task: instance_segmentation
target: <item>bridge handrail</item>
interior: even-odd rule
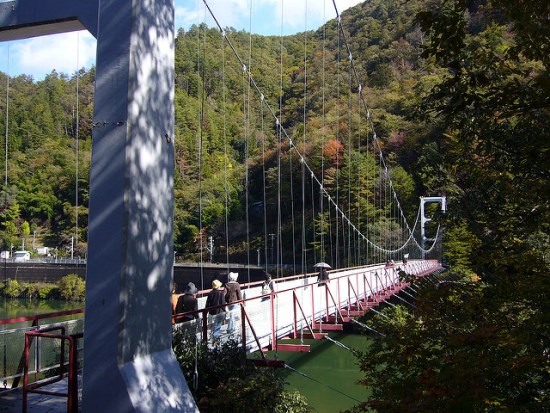
[[[0,325],[5,325],[16,324],[29,321],[33,322],[32,326],[39,326],[39,321],[42,320],[60,317],[77,314],[84,314],[84,310],[83,308],[77,309],[46,313],[28,316],[19,317],[3,319],[0,320]]]
[[[339,311],[339,309],[348,307],[360,300],[365,301],[369,296],[373,300],[384,301],[391,294],[395,293],[407,283],[400,280],[400,270],[415,276],[421,276],[440,267],[440,263],[436,260],[425,261],[411,260],[406,263],[395,265],[380,264],[353,268],[342,271],[336,270],[330,271],[325,294],[318,294],[326,289],[317,289],[316,286],[324,286],[325,282],[317,282],[317,273],[274,279],[275,291],[267,295],[261,295],[261,282],[240,285],[245,297],[236,303],[241,308],[241,312],[227,312],[222,315],[209,316],[208,311],[217,307],[203,308],[207,297],[199,297],[199,311],[182,313],[174,316],[176,321],[188,315],[199,316],[195,320],[175,324],[175,328],[181,328],[192,334],[198,332],[200,327],[200,340],[208,341],[213,330],[215,319],[221,319],[224,326],[229,319],[238,319],[240,313],[242,327],[240,339],[246,351],[252,352],[268,345],[273,345],[278,339],[296,331],[309,323],[310,319],[317,320]],[[298,306],[307,305],[307,310],[300,308],[301,314],[295,314],[292,321],[291,298],[300,295]],[[345,312],[337,315],[336,321],[345,319]],[[264,323],[261,326],[253,323]],[[354,283],[353,288],[348,285]],[[267,299],[269,303],[263,304]],[[297,318],[300,328],[296,323]]]

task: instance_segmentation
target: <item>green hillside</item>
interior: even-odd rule
[[[308,259],[330,256],[337,244],[342,266],[355,265],[357,259],[345,251],[357,242],[321,198],[297,151],[344,213],[353,216],[373,241],[383,245],[400,233],[403,225],[395,212],[396,201],[380,190],[390,177],[409,222],[414,222],[419,196],[446,195],[449,209],[443,218],[448,281],[417,295],[415,308],[388,309],[390,320],[366,320],[386,335],[358,357],[366,385],[373,389],[372,400],[354,411],[407,412],[548,412],[550,404],[549,309],[550,227],[550,10],[548,0],[369,0],[342,14],[343,35],[334,20],[315,31],[284,37],[263,37],[227,28],[226,33],[266,99],[262,102],[218,29],[201,26],[179,31],[176,42],[176,92],[175,249],[180,259],[208,261],[208,236],[214,240],[213,261],[256,263],[256,251],[273,263],[273,239],[269,234],[282,233],[281,262],[289,263],[307,254]],[[76,112],[76,77],[53,72],[40,82],[24,76],[9,79],[8,180],[0,201],[4,246],[19,245],[36,232],[41,243],[65,252],[78,225],[78,255],[85,255],[94,75],[94,69],[79,73],[78,132]],[[373,121],[368,123],[343,38],[349,42],[355,67]],[[0,72],[0,131],[6,131],[6,75]],[[379,148],[383,152],[389,175],[380,168]],[[274,115],[279,119],[292,144],[276,125]],[[5,147],[0,147],[0,165],[4,171]],[[75,159],[78,135],[78,186]]]

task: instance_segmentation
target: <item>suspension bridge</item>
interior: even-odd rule
[[[208,314],[217,307],[206,307],[206,296],[199,298],[199,311],[175,314],[173,318],[175,322],[175,328],[181,330],[190,335],[197,334],[198,339],[211,343],[233,339],[241,343],[242,347],[249,353],[260,351],[262,358],[261,363],[267,365],[278,365],[281,361],[268,360],[264,355],[264,351],[286,352],[309,352],[310,345],[304,344],[285,344],[282,339],[324,339],[328,331],[342,331],[344,323],[351,323],[353,319],[364,315],[369,310],[378,312],[375,308],[382,303],[387,303],[390,298],[395,297],[408,305],[413,305],[410,300],[415,292],[410,281],[439,273],[443,269],[437,260],[413,260],[398,264],[390,262],[385,264],[343,269],[331,272],[327,280],[319,280],[319,274],[309,274],[287,277],[275,280],[273,291],[269,294],[262,294],[262,282],[243,285],[244,299],[236,304],[236,309],[214,315]],[[222,326],[218,336],[215,331],[215,324]],[[409,295],[409,300],[400,296],[399,292],[404,292],[403,296]],[[235,327],[231,330],[229,319]],[[191,317],[190,321],[181,322]]]
[[[174,6],[171,0],[96,1],[82,0],[17,0],[0,3],[0,42],[85,28],[97,38],[97,50],[90,188],[87,282],[82,395],[82,411],[198,411],[170,347],[173,327],[212,343],[216,323],[221,325],[220,341],[233,337],[249,352],[259,352],[265,366],[278,363],[265,357],[264,351],[309,351],[307,343],[284,343],[284,339],[320,339],[385,301],[394,295],[407,305],[411,279],[437,274],[441,269],[441,231],[429,236],[426,226],[431,219],[424,206],[433,202],[446,209],[445,197],[423,197],[412,226],[399,200],[390,165],[386,162],[367,99],[363,76],[353,56],[353,39],[348,36],[335,0],[333,5],[338,45],[336,90],[326,91],[336,96],[337,126],[330,128],[325,115],[325,64],[329,67],[325,36],[317,53],[324,58],[319,82],[322,86],[322,116],[316,129],[307,122],[313,73],[308,72],[308,27],[303,31],[302,108],[294,121],[286,111],[283,89],[285,40],[280,36],[280,88],[272,97],[253,73],[252,34],[244,54],[209,3],[203,0],[204,12],[217,30],[222,53],[220,110],[223,121],[224,148],[228,147],[226,69],[231,65],[242,73],[242,122],[239,134],[242,138],[246,260],[250,266],[252,252],[263,249],[252,241],[249,212],[254,201],[263,206],[263,244],[265,269],[275,270],[275,292],[262,296],[260,283],[251,281],[249,274],[242,274],[244,298],[219,321],[205,307],[206,297],[199,296],[200,309],[194,314],[175,314],[172,328],[168,296],[172,284],[175,139],[174,83]],[[205,94],[206,28],[198,32],[196,68],[203,86],[197,89],[197,148],[198,182],[202,180],[205,154],[207,99]],[[261,199],[251,199],[250,157],[264,161],[261,171],[263,186]],[[329,261],[335,269],[320,283],[316,274],[307,273],[314,263]],[[229,157],[226,151],[222,156],[226,217],[231,199],[227,181]],[[266,184],[268,152],[275,154],[272,181]],[[231,232],[226,218],[224,234],[228,269]],[[74,374],[69,380],[71,408],[77,408]],[[199,190],[199,233],[203,231],[204,201]],[[307,143],[308,133],[320,135],[318,149]],[[37,330],[28,334],[40,340],[54,333]],[[208,245],[199,237],[200,260]],[[291,275],[283,271],[290,256]],[[188,315],[195,317],[194,321],[178,322]],[[347,114],[357,112],[359,121]],[[292,201],[283,206],[285,195]],[[33,344],[29,336],[27,351]],[[71,350],[76,345],[68,338]]]

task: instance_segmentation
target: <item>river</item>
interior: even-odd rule
[[[85,307],[83,302],[70,302],[63,300],[39,300],[35,299],[31,300],[25,299],[15,299],[3,297],[0,297],[0,319],[14,318],[47,313],[77,309]]]
[[[358,366],[357,359],[352,352],[328,340],[309,341],[305,344],[311,344],[311,353],[280,353],[279,357],[288,365],[300,373],[290,372],[286,378],[288,390],[297,390],[307,398],[308,404],[314,408],[317,413],[336,413],[350,408],[369,397],[370,391],[356,382],[364,377]],[[331,333],[329,337],[352,349],[363,350],[369,346],[372,338],[358,334],[344,333]]]

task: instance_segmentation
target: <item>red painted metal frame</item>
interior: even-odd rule
[[[77,358],[76,340],[83,337],[83,333],[68,335],[65,334],[65,327],[59,326],[25,332],[25,358],[22,412],[26,413],[28,405],[28,393],[36,393],[55,396],[67,397],[67,413],[78,413],[78,407]],[[33,337],[35,337],[38,343],[38,338],[49,338],[61,340],[59,375],[55,377],[36,383],[28,384],[28,368],[30,344]],[[56,392],[44,390],[40,390],[39,388],[62,380],[64,376],[65,361],[65,340],[67,340],[69,345],[68,378],[68,388],[67,393]],[[60,330],[62,334],[51,334],[50,332]]]
[[[297,314],[296,307],[298,306],[304,320],[309,331],[309,335],[307,335],[308,339],[320,339],[324,338],[325,334],[318,333],[314,333],[312,324],[310,324],[300,303],[297,295],[295,290],[293,291],[294,311],[294,331],[291,335],[291,338],[298,338],[299,336],[298,332],[297,319]],[[299,335],[305,337],[304,335]]]
[[[47,313],[29,316],[12,318],[4,319],[0,320],[0,325],[8,325],[21,323],[25,322],[32,321],[31,327],[38,328],[40,327],[40,320],[44,320],[53,318],[60,317],[77,314],[84,314],[84,309],[76,309],[64,311]],[[25,351],[23,348],[16,374],[12,383],[11,388],[17,388],[22,374],[25,362]]]
[[[30,316],[21,317],[4,319],[0,320],[0,325],[6,325],[19,323],[23,322],[32,321],[34,326],[39,326],[39,320],[65,316],[67,315],[80,314],[84,314],[84,309],[74,309],[76,310],[71,310],[41,314]]]

